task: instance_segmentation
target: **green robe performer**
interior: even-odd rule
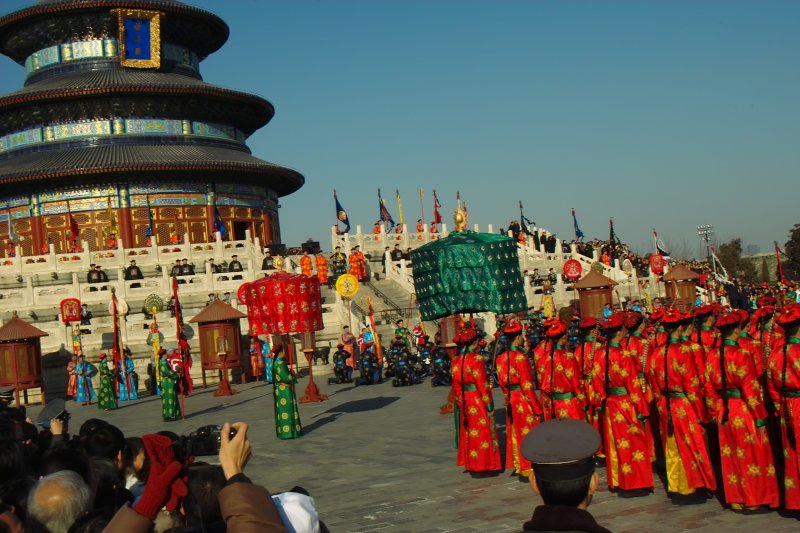
[[[106,353],[101,353],[99,357],[99,375],[98,408],[107,411],[117,408],[117,399],[115,393],[114,383],[116,376],[116,371],[109,368]]]
[[[275,412],[276,434],[279,439],[290,439],[302,437],[302,430],[294,387],[296,380],[292,374],[283,357],[283,346],[274,346],[273,351],[273,388]]]
[[[173,370],[167,358],[167,351],[162,348],[159,352],[159,371],[161,378],[161,386],[162,416],[164,421],[171,421],[180,418],[181,414],[180,406],[177,395],[177,383],[180,378],[179,374]]]

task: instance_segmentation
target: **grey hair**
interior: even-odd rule
[[[75,472],[68,470],[62,470],[41,478],[33,487],[28,497],[28,511],[29,517],[45,527],[51,533],[67,533],[72,524],[89,509],[91,501],[90,489],[81,477]],[[39,493],[45,488],[56,489],[59,497],[55,500],[50,498],[42,502]]]

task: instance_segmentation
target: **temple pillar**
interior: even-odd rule
[[[132,217],[130,205],[130,188],[126,185],[120,188],[119,195],[119,207],[117,211],[117,216],[119,223],[119,237],[127,248],[133,248],[137,247],[133,230]]]
[[[30,199],[31,219],[31,233],[32,255],[39,255],[45,241],[44,238],[44,226],[41,214],[41,208],[37,195],[31,195]]]
[[[206,204],[207,239],[205,240],[210,241],[215,232],[215,222],[214,218],[215,202],[215,194],[213,190],[212,185],[208,185],[206,196],[207,203]]]
[[[270,211],[265,208],[262,212],[262,216],[263,238],[264,238],[263,243],[266,246],[272,243],[272,228]]]

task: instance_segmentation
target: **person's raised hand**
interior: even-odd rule
[[[226,479],[242,473],[251,455],[251,446],[246,434],[247,433],[248,425],[242,422],[237,422],[233,424],[225,423],[222,428],[222,432],[220,438],[220,445],[219,458],[220,464],[223,469]],[[231,429],[237,430],[235,436],[231,439],[230,434]]]

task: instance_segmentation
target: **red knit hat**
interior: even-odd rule
[[[679,324],[684,321],[685,317],[677,308],[671,308],[664,312],[663,317],[660,318],[660,323],[664,324],[675,325]]]
[[[545,332],[545,336],[549,338],[554,338],[559,337],[564,334],[567,330],[567,325],[565,322],[558,319],[554,319],[553,321],[549,321],[550,323]]]
[[[615,330],[620,328],[624,325],[625,319],[625,314],[622,312],[614,312],[608,319],[603,322],[601,326],[602,330],[607,331]]]
[[[522,332],[522,326],[520,322],[516,319],[510,319],[506,324],[503,330],[505,334],[516,334]]]
[[[477,335],[476,329],[468,328],[463,330],[458,334],[457,334],[453,340],[453,342],[459,345],[466,346],[470,345],[476,339]]]
[[[592,317],[587,317],[579,321],[578,328],[582,330],[589,330],[593,329],[598,326],[598,321]]]
[[[625,314],[624,327],[629,330],[633,330],[637,328],[643,319],[642,314],[636,311],[627,311]]]
[[[769,306],[774,308],[777,304],[777,300],[773,296],[769,295],[765,295],[757,299],[756,303],[759,308],[765,307]]]
[[[784,307],[777,315],[774,321],[783,326],[788,326],[800,321],[800,304],[792,304]]]
[[[714,326],[719,329],[724,329],[739,326],[741,322],[741,315],[735,311],[734,311],[720,315],[715,321]]]
[[[695,316],[700,317],[705,317],[710,315],[715,314],[715,309],[713,305],[707,305],[698,306],[694,311]]]
[[[659,323],[664,316],[666,312],[662,309],[664,308],[660,308],[655,310],[649,315],[649,322],[652,324]]]
[[[746,310],[742,309],[738,309],[734,311],[739,315],[740,319],[740,323],[744,324],[745,322],[749,320],[750,315],[749,314]]]

